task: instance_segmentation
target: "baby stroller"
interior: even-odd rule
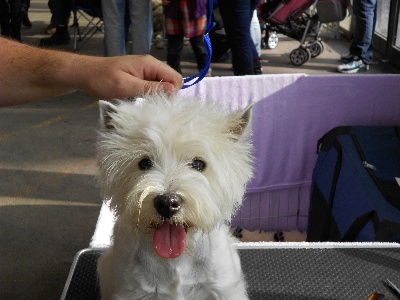
[[[290,53],[290,60],[294,65],[299,66],[307,62],[312,58],[319,56],[324,50],[324,45],[321,39],[320,34],[322,23],[333,22],[342,20],[346,15],[346,9],[339,7],[343,4],[338,0],[265,0],[261,5],[261,15],[264,22],[262,26],[265,34],[264,41],[266,47],[272,49],[276,47],[278,43],[278,32],[296,40],[300,41],[300,46]],[[322,18],[315,12],[315,6],[318,13],[321,12]],[[306,11],[313,6],[310,13]]]

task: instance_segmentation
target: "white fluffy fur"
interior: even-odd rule
[[[102,299],[202,299],[247,299],[245,285],[237,252],[231,244],[234,240],[226,224],[241,204],[246,182],[252,177],[250,131],[251,108],[229,114],[220,106],[215,103],[198,99],[186,99],[178,95],[168,99],[162,95],[148,95],[142,100],[112,104],[102,101],[100,105],[103,128],[100,134],[98,146],[101,186],[104,199],[108,199],[110,207],[115,211],[117,217],[113,237],[113,246],[101,256],[98,266]],[[158,256],[153,249],[153,228],[163,221],[154,207],[154,196],[171,192],[179,194],[183,198],[182,209],[168,221],[183,224],[188,228],[186,248],[183,254],[177,258],[165,259]],[[200,172],[190,167],[193,158],[200,158],[207,163],[205,170]],[[138,162],[145,157],[150,158],[154,166],[148,171],[139,170]]]

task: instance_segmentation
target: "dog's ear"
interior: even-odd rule
[[[111,115],[112,113],[116,113],[116,106],[107,101],[99,100],[100,120],[100,124],[103,129],[111,130],[115,128],[114,127],[111,121],[112,121],[112,117]]]
[[[250,103],[245,109],[237,111],[231,114],[231,118],[230,122],[229,131],[234,137],[234,139],[238,140],[245,136],[246,136],[251,132],[252,114],[252,109],[255,104],[256,103]]]

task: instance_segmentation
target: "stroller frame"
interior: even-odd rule
[[[312,58],[319,56],[324,50],[324,45],[320,36],[322,25],[314,9],[310,14],[305,11],[314,5],[314,8],[318,0],[303,0],[303,2],[296,0],[266,0],[261,6],[263,20],[262,28],[264,35],[264,43],[266,47],[272,49],[276,47],[278,43],[278,33],[282,34],[299,41],[300,45],[290,53],[290,60],[295,66],[300,66],[307,62]],[[268,1],[273,2],[280,2],[272,10]]]

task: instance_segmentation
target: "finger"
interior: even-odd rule
[[[173,85],[176,92],[180,90],[183,85],[183,78],[181,74],[172,69],[169,69],[165,71],[161,70],[157,72],[156,79],[149,79],[158,82],[156,81],[163,83],[169,83]]]
[[[174,85],[168,82],[145,81],[143,86],[143,90],[144,94],[151,93],[149,94],[156,93],[164,93],[168,95],[170,95],[174,94],[178,92],[180,88],[175,87]]]
[[[165,63],[162,63],[158,60],[153,57],[148,57],[152,66],[147,68],[144,70],[145,74],[143,79],[152,81],[165,82],[171,83],[174,87],[177,92],[183,85],[183,79],[182,75],[173,69]]]

